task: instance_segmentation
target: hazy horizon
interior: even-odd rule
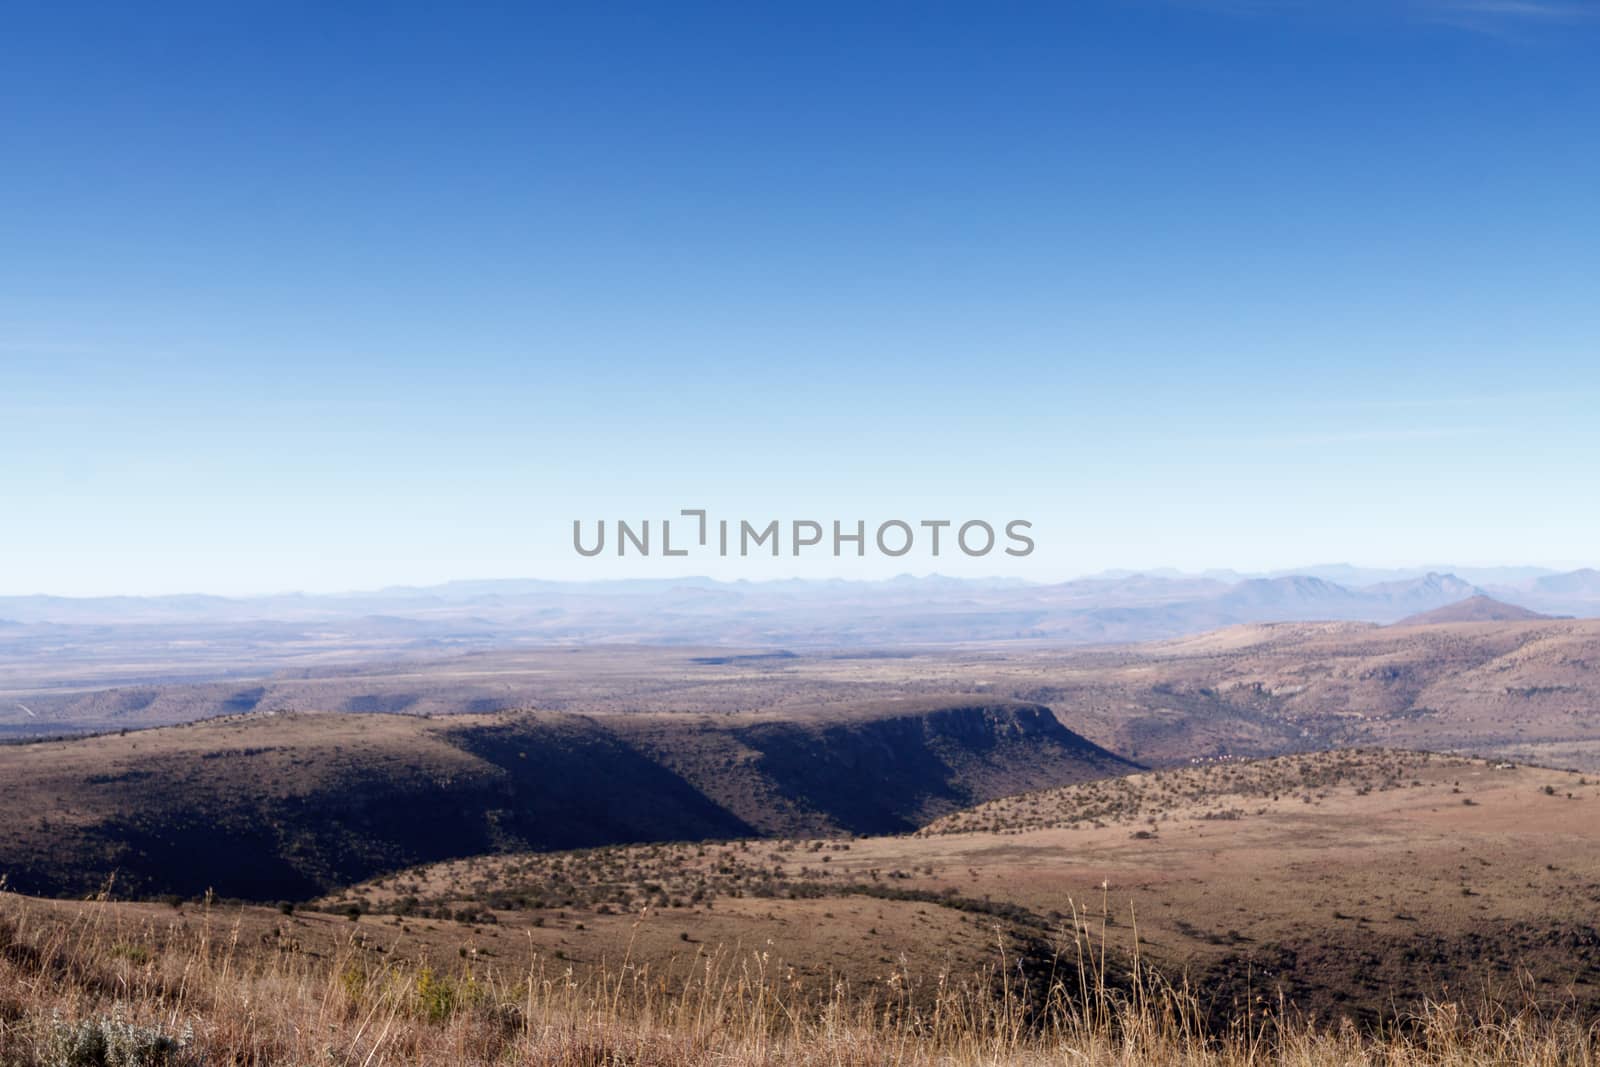
[[[1277,568],[1210,567],[1193,570],[1169,566],[1117,567],[1053,577],[1032,577],[1000,573],[951,574],[938,570],[904,570],[896,573],[866,576],[845,573],[819,576],[780,575],[723,577],[692,571],[649,573],[605,577],[520,575],[468,576],[423,583],[402,581],[367,587],[251,589],[228,592],[202,588],[177,588],[146,592],[110,591],[62,594],[48,589],[0,589],[0,600],[38,597],[69,600],[182,598],[192,596],[244,601],[289,597],[352,597],[436,590],[454,586],[536,584],[583,586],[709,582],[721,585],[761,586],[794,583],[879,585],[901,581],[951,580],[975,584],[993,583],[1026,586],[1045,586],[1071,582],[1145,577],[1179,579],[1212,579],[1225,582],[1300,576],[1323,578],[1335,584],[1356,586],[1421,577],[1431,574],[1452,575],[1477,584],[1513,584],[1521,580],[1600,569],[1593,563],[1524,564],[1518,563],[1355,564],[1344,561]]]

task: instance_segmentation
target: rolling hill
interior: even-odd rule
[[[1026,789],[1125,772],[1134,766],[1069,732],[1045,707],[989,698],[889,701],[852,711],[717,716],[604,716],[535,712],[447,717],[320,714],[257,715],[116,735],[0,747],[0,808],[23,815],[0,823],[0,872],[14,889],[47,894],[93,893],[114,875],[125,893],[299,899],[388,870],[432,860],[500,851],[788,833],[901,832],[974,802]]]
[[[1353,750],[1204,765],[1102,780],[1003,798],[943,817],[912,836],[669,845],[467,859],[401,872],[329,897],[317,906],[331,912],[360,911],[362,929],[393,937],[395,923],[448,952],[459,942],[509,953],[534,953],[585,970],[624,953],[667,974],[674,958],[696,961],[718,946],[761,946],[810,981],[873,984],[889,965],[904,971],[908,988],[931,989],[938,974],[976,970],[1001,947],[1019,977],[1075,968],[1071,945],[1083,939],[1112,946],[1112,972],[1138,948],[1144,965],[1199,991],[1219,1020],[1238,1017],[1259,995],[1327,1020],[1348,1017],[1369,1024],[1450,990],[1465,998],[1506,985],[1545,1006],[1600,1010],[1600,933],[1592,904],[1600,889],[1600,783],[1573,773],[1414,752]]]
[[[1047,705],[1068,730],[1137,762],[1163,766],[1199,757],[1252,756],[1351,745],[1395,745],[1502,756],[1600,770],[1600,620],[1537,619],[1389,626],[1347,621],[1243,625],[1158,642],[1088,648],[1006,642],[972,647],[825,651],[617,646],[493,651],[303,669],[253,681],[180,683],[31,692],[0,712],[0,728],[23,736],[86,727],[117,730],[231,714],[330,712],[424,715],[482,714],[525,708],[639,719],[647,736],[654,716],[687,716],[704,726],[726,716],[847,717],[902,698],[939,701],[966,694]]]
[[[1494,599],[1486,595],[1479,594],[1455,603],[1407,617],[1392,625],[1399,627],[1469,622],[1496,622],[1546,620],[1552,617]]]

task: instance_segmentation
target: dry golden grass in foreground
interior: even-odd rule
[[[1223,1034],[1207,1033],[1191,997],[1143,973],[1111,975],[1106,942],[1079,938],[1065,948],[1058,980],[1024,989],[1001,948],[987,974],[942,977],[930,996],[918,996],[893,974],[875,989],[807,988],[766,952],[712,955],[673,973],[623,959],[589,979],[553,963],[510,975],[468,959],[450,974],[391,954],[377,958],[354,942],[286,950],[254,944],[219,910],[196,930],[164,931],[121,924],[111,906],[87,909],[70,921],[26,898],[0,894],[0,1065],[8,1067],[153,1067],[202,1064],[476,1065],[480,1064],[601,1065],[918,1065],[1041,1064],[1286,1065],[1381,1064],[1393,1067],[1507,1064],[1589,1065],[1600,1063],[1600,1028],[1570,1015],[1542,1015],[1505,1006],[1428,1003],[1376,1035],[1296,1019],[1274,1004]]]

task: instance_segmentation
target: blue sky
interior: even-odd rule
[[[696,561],[676,569],[732,577],[944,571],[1056,578],[1112,567],[1271,568],[1318,561],[1600,564],[1600,350],[1600,4],[1499,0],[1083,2],[1040,4],[540,5],[17,5],[0,33],[0,593],[326,590],[492,576],[592,577],[673,573],[668,560],[576,559],[569,545],[572,518],[647,518],[701,505],[734,518],[1031,518],[1040,547],[1028,560]]]

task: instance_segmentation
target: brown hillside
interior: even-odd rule
[[[1002,944],[1019,976],[1052,969],[1051,945],[1072,944],[1076,915],[1092,938],[1129,953],[1136,935],[1146,965],[1204,992],[1208,1009],[1227,1017],[1257,993],[1326,1018],[1347,1015],[1366,1023],[1444,993],[1473,999],[1489,987],[1525,988],[1542,1003],[1600,1011],[1600,932],[1592,900],[1600,891],[1600,785],[1577,774],[1421,753],[1363,750],[1217,764],[1110,779],[1001,799],[943,818],[914,836],[647,846],[455,861],[390,876],[321,902],[327,909],[368,908],[374,930],[397,924],[509,953],[530,950],[585,970],[625,955],[660,970],[734,945],[759,946],[809,980],[845,979],[866,987],[903,968],[910,988],[932,989],[939,974],[969,970]],[[441,925],[440,916],[478,916],[469,928]]]
[[[1486,595],[1477,595],[1453,604],[1410,616],[1391,625],[1398,627],[1404,627],[1453,623],[1547,620],[1553,617],[1500,601]]]
[[[95,738],[0,747],[0,809],[23,814],[0,823],[0,873],[18,890],[50,894],[93,892],[115,873],[126,892],[299,899],[385,871],[432,860],[516,849],[570,848],[623,842],[727,838],[762,833],[899,832],[973,803],[1022,790],[1124,772],[1132,766],[1069,732],[1043,707],[1002,700],[946,698],[878,705],[857,716],[586,716],[552,711],[430,718],[387,715],[296,714],[251,716]]]
[[[1047,705],[1070,731],[1140,763],[1167,765],[1222,755],[1262,756],[1335,746],[1378,745],[1470,752],[1600,770],[1600,620],[1537,620],[1393,627],[1347,622],[1248,625],[1170,641],[1089,649],[1009,645],[920,651],[811,653],[614,647],[496,652],[311,672],[245,684],[177,684],[86,692],[66,688],[24,693],[0,711],[0,730],[35,733],[91,724],[134,727],[230,711],[347,711],[445,715],[531,707],[593,716],[680,715],[700,723],[767,713],[784,718],[845,715],[899,698],[943,701],[962,694]]]

